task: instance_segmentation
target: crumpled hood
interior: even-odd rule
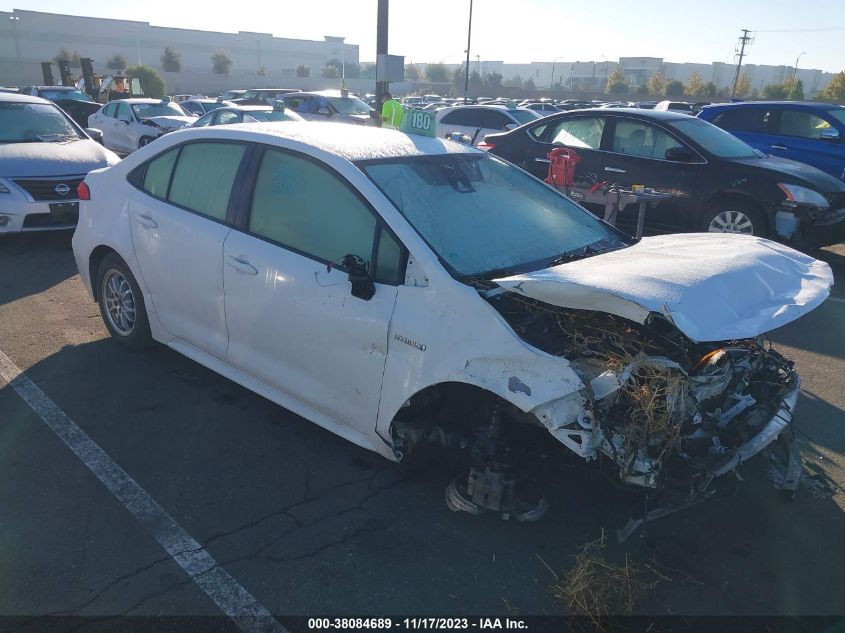
[[[175,116],[164,116],[146,117],[140,120],[143,121],[152,121],[164,129],[173,130],[180,129],[195,122],[197,118],[174,115]]]
[[[119,163],[119,158],[112,152],[93,140],[86,139],[67,142],[0,143],[0,177],[43,177],[85,174],[92,170]]]
[[[501,287],[556,306],[605,312],[644,324],[652,312],[661,313],[691,340],[700,342],[750,338],[784,325],[811,311],[826,299],[833,284],[832,272],[827,264],[778,243],[757,237],[728,234],[692,233],[647,237],[630,247],[537,271],[494,280]]]
[[[793,183],[813,187],[824,193],[835,193],[845,191],[845,183],[821,170],[808,164],[780,157],[768,155],[762,158],[742,159],[733,159],[732,162],[756,169],[761,169],[777,174],[781,182]]]

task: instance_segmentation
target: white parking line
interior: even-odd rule
[[[287,633],[286,629],[245,589],[230,575],[133,479],[118,465],[20,369],[0,350],[0,375],[100,481],[153,536],[172,558],[211,599],[244,633]]]
[[[845,303],[845,298],[835,297],[829,296],[827,300],[828,301],[838,303]]]

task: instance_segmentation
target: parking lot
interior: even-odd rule
[[[565,609],[547,590],[554,578],[546,565],[563,574],[583,544],[615,530],[641,509],[640,497],[616,488],[596,469],[569,459],[562,461],[557,484],[547,493],[551,509],[541,522],[529,524],[451,513],[444,504],[444,490],[453,473],[442,467],[410,472],[317,427],[162,346],[143,352],[130,352],[109,340],[98,311],[80,284],[70,246],[71,232],[10,237],[0,241],[0,353],[21,370],[241,586],[272,614],[508,614],[558,614]],[[612,560],[653,561],[665,578],[637,604],[637,612],[647,614],[833,614],[841,610],[845,497],[838,489],[845,484],[845,338],[845,292],[838,285],[820,309],[772,334],[777,349],[795,360],[804,384],[795,423],[804,460],[804,485],[792,501],[779,496],[769,480],[767,458],[762,455],[743,468],[737,490],[648,525],[621,546],[612,539],[607,553]],[[0,613],[11,615],[219,615],[219,608],[138,520],[109,491],[6,381],[0,376],[0,556]],[[845,268],[845,249],[840,245],[823,251],[841,285]]]

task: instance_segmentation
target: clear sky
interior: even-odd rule
[[[590,3],[561,0],[474,0],[472,57],[513,63],[562,59],[567,61],[615,59],[621,56],[651,56],[675,62],[734,62],[734,48],[742,27],[756,31],[756,43],[749,48],[748,63],[792,66],[803,52],[798,66],[836,72],[845,69],[845,3],[841,0],[667,0],[596,0]],[[146,21],[154,25],[230,32],[245,31],[268,32],[281,37],[320,39],[325,35],[339,35],[360,46],[360,60],[371,61],[375,58],[377,0],[285,0],[255,1],[242,5],[237,1],[143,0],[27,0],[0,0],[0,10],[19,9]],[[392,0],[390,4],[390,53],[406,56],[406,61],[459,63],[464,56],[469,0]]]

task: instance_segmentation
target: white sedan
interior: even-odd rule
[[[436,110],[436,128],[438,136],[444,137],[454,132],[466,135],[472,139],[472,145],[478,145],[486,135],[510,130],[540,118],[539,114],[533,110],[519,107],[510,107],[502,105],[460,105],[452,107],[446,107]]]
[[[449,508],[476,513],[486,510],[525,520],[538,519],[547,507],[541,491],[532,488],[539,453],[560,444],[587,461],[606,455],[622,483],[664,493],[678,508],[710,496],[710,483],[772,443],[790,424],[801,381],[790,362],[766,345],[762,334],[805,315],[827,298],[833,275],[826,264],[772,241],[745,235],[697,234],[648,237],[636,242],[515,166],[465,145],[388,130],[314,122],[211,126],[174,132],[110,168],[89,173],[79,191],[84,200],[72,246],[79,271],[115,341],[134,347],[158,341],[356,444],[396,461],[409,459],[422,443],[439,443],[467,453],[467,469],[446,489]]]
[[[88,118],[89,127],[101,130],[103,135],[103,142],[106,147],[121,154],[128,154],[169,132],[192,124],[196,119],[176,103],[165,100],[138,98],[110,101]]]

